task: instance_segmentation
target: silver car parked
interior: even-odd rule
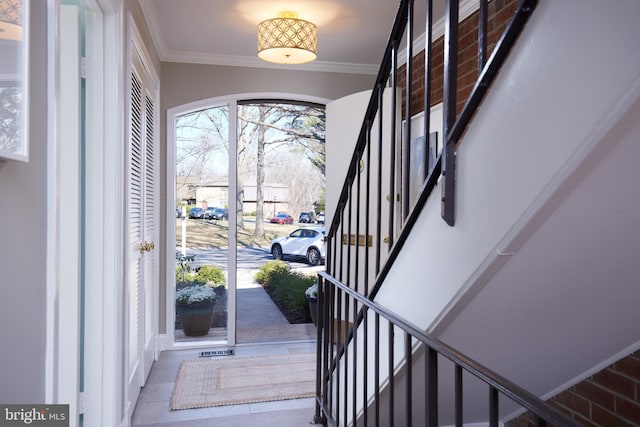
[[[324,228],[316,227],[311,228],[301,228],[297,229],[286,236],[275,239],[271,242],[270,250],[274,259],[283,259],[284,256],[299,257],[305,258],[307,263],[313,266],[318,265],[325,257],[325,232]]]

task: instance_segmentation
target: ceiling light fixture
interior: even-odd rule
[[[258,25],[258,55],[263,61],[282,64],[301,64],[313,61],[317,56],[317,26],[309,21],[299,19],[295,12],[285,11],[279,13],[277,18],[262,21]]]
[[[22,0],[0,0],[0,39],[18,41],[22,40],[23,13]]]

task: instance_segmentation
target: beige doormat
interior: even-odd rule
[[[198,408],[312,397],[315,393],[316,354],[293,354],[252,357],[231,357],[183,361],[179,367],[170,402],[170,409],[174,410]]]

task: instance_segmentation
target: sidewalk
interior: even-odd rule
[[[239,344],[247,343],[306,340],[315,340],[317,331],[313,323],[295,324],[290,324],[262,287],[252,278],[256,271],[252,269],[238,269],[237,302],[237,340]]]

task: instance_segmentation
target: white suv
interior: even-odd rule
[[[325,258],[325,232],[323,228],[317,227],[311,228],[301,228],[297,229],[286,236],[275,239],[271,242],[270,251],[274,259],[281,259],[285,256],[300,257],[305,258],[307,263],[313,266],[317,265]]]

